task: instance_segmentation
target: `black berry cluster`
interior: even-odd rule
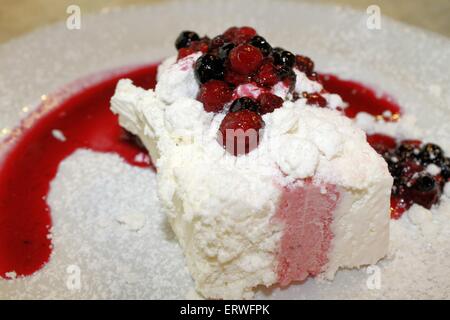
[[[387,163],[390,172],[394,179],[394,184],[392,190],[392,196],[395,200],[395,205],[402,207],[403,211],[407,209],[414,203],[418,204],[428,209],[439,201],[441,195],[446,182],[450,181],[450,158],[446,157],[443,151],[438,145],[430,143],[424,144],[420,141],[416,140],[404,140],[398,144],[393,138],[383,135],[377,134],[368,137],[369,143],[383,156]]]

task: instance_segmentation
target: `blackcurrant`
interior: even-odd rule
[[[266,40],[266,39],[260,36],[255,36],[250,40],[249,44],[250,44],[260,49],[264,56],[268,56],[272,51],[272,47],[271,46]]]
[[[296,59],[295,60],[295,55],[288,51],[284,50],[275,50],[272,52],[272,56],[274,60],[274,64],[277,65],[287,66],[287,67],[291,68],[294,66]]]
[[[414,143],[412,143],[408,141],[402,141],[396,150],[396,154],[400,160],[414,159],[418,159],[419,158],[420,150],[420,144]]]
[[[194,41],[198,41],[200,39],[198,35],[198,34],[192,31],[182,31],[176,40],[175,42],[175,46],[179,51],[179,49],[189,47],[192,42]]]
[[[441,171],[441,175],[445,180],[449,180],[450,178],[450,158],[446,157],[447,158],[443,158],[440,164]]]
[[[441,162],[443,157],[443,152],[441,148],[437,145],[436,144],[428,143],[423,146],[419,156],[420,161],[425,165],[427,164],[431,164],[432,163],[437,164]]]
[[[230,108],[230,112],[236,112],[244,110],[250,110],[248,111],[258,112],[260,108],[260,107],[259,103],[251,98],[247,97],[242,97],[240,98],[235,100],[232,104]]]
[[[218,57],[211,54],[204,54],[196,61],[195,66],[195,75],[197,79],[201,84],[213,79],[220,80],[224,79],[224,65],[223,60]]]
[[[222,46],[219,49],[218,54],[219,58],[224,59],[228,58],[228,56],[230,52],[235,46],[236,45],[230,42],[231,43],[226,43]]]

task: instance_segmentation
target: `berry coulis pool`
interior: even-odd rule
[[[149,166],[144,163],[134,161],[135,156],[143,151],[126,138],[115,116],[109,111],[109,101],[120,78],[129,77],[141,86],[148,88],[154,87],[156,79],[156,65],[150,65],[133,71],[108,78],[97,84],[84,89],[67,99],[36,121],[32,127],[24,131],[3,160],[0,171],[0,276],[5,276],[5,273],[13,271],[18,275],[29,275],[42,267],[49,259],[51,252],[51,240],[48,236],[51,225],[51,215],[46,199],[50,184],[56,173],[60,162],[69,155],[79,148],[88,148],[96,151],[117,153],[132,165]],[[63,132],[67,140],[63,142],[54,138],[52,132],[55,128]]]
[[[118,124],[117,117],[110,112],[109,101],[114,92],[117,81],[122,78],[130,78],[139,86],[146,88],[155,87],[157,66],[152,64],[119,74],[115,73],[96,84],[86,87],[63,101],[35,121],[31,127],[20,133],[4,157],[0,170],[0,277],[8,278],[7,273],[14,271],[17,276],[27,276],[42,268],[49,260],[52,250],[51,240],[48,235],[51,228],[51,212],[45,200],[52,180],[55,176],[60,162],[79,148],[87,148],[95,151],[117,153],[132,165],[153,168],[151,164],[136,161],[134,157],[144,151]],[[387,110],[398,119],[400,108],[386,96],[379,96],[372,90],[359,83],[342,80],[335,76],[323,75],[320,78],[328,92],[340,94],[348,105],[346,116],[353,117],[361,110],[382,118]],[[60,130],[65,135],[66,141],[57,140],[52,134],[54,129]],[[376,138],[373,142],[379,145],[389,144],[390,140]],[[398,213],[392,217],[399,217]]]

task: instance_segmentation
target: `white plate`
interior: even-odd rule
[[[279,45],[312,57],[319,71],[335,73],[343,77],[362,81],[389,92],[409,114],[415,114],[427,140],[437,142],[450,153],[448,134],[450,119],[450,41],[446,38],[394,22],[382,16],[382,30],[369,30],[366,26],[367,14],[346,9],[293,2],[259,1],[187,1],[110,11],[99,15],[82,15],[81,30],[68,30],[63,22],[39,30],[0,46],[0,133],[13,128],[25,114],[23,107],[34,108],[42,95],[51,93],[74,80],[103,71],[119,67],[157,61],[163,57],[174,54],[173,42],[180,30],[191,29],[203,34],[216,35],[231,25],[252,25],[274,45]],[[72,291],[66,289],[67,272],[64,266],[74,263],[61,255],[58,267],[52,265],[54,259],[36,276],[16,281],[0,281],[0,297],[41,298],[184,298],[192,282],[184,269],[180,250],[173,240],[169,258],[175,262],[169,264],[153,263],[151,268],[143,265],[129,267],[136,273],[146,274],[145,281],[120,281],[120,271],[111,266],[102,277],[86,276],[92,284],[86,290]],[[358,297],[355,288],[365,288],[366,275],[364,271],[354,272],[340,272],[334,284],[321,284],[311,281],[274,294],[274,298]],[[149,245],[143,252],[150,257],[160,253],[156,245]],[[424,293],[411,288],[411,297],[423,297]],[[352,288],[346,295],[342,288]],[[102,251],[102,243],[97,246]]]

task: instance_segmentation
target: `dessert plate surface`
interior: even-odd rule
[[[383,16],[380,30],[370,30],[367,26],[368,14],[344,8],[323,6],[289,1],[231,1],[194,1],[172,2],[159,5],[109,10],[97,15],[81,14],[81,30],[68,30],[64,22],[43,28],[0,46],[0,135],[4,138],[44,100],[57,91],[61,97],[78,90],[87,83],[99,81],[108,71],[151,63],[176,53],[172,42],[181,30],[192,29],[201,34],[216,35],[231,25],[252,25],[273,44],[312,57],[319,71],[336,74],[341,77],[360,81],[391,94],[407,114],[415,115],[418,135],[441,145],[446,152],[450,153],[450,39],[395,22]],[[33,276],[15,280],[0,280],[0,298],[145,298],[181,298],[192,297],[192,281],[184,265],[182,254],[156,202],[154,174],[148,170],[130,167],[114,155],[78,151],[64,162],[63,173],[79,171],[78,177],[86,187],[83,193],[73,186],[67,173],[57,177],[48,198],[54,219],[53,252],[51,261]],[[381,287],[373,288],[369,283],[377,268],[339,272],[333,283],[314,280],[284,289],[258,290],[257,298],[407,298],[448,297],[450,290],[449,253],[428,249],[423,245],[423,255],[430,259],[447,261],[443,268],[430,272],[435,278],[421,284],[420,280],[405,282],[405,272],[386,271],[385,283],[381,272]],[[138,231],[123,230],[123,208],[138,214],[150,209],[145,226]],[[414,242],[416,228],[405,215],[395,228],[411,231],[411,236],[395,245],[409,245],[408,241]],[[419,265],[413,278],[427,277],[431,265]],[[94,189],[107,183],[117,178],[115,187]],[[93,183],[91,167],[100,168]],[[79,274],[80,286],[72,279]],[[450,226],[450,207],[446,227]],[[450,227],[444,232],[449,240]],[[406,264],[398,261],[398,269]],[[124,201],[132,204],[122,208]]]

